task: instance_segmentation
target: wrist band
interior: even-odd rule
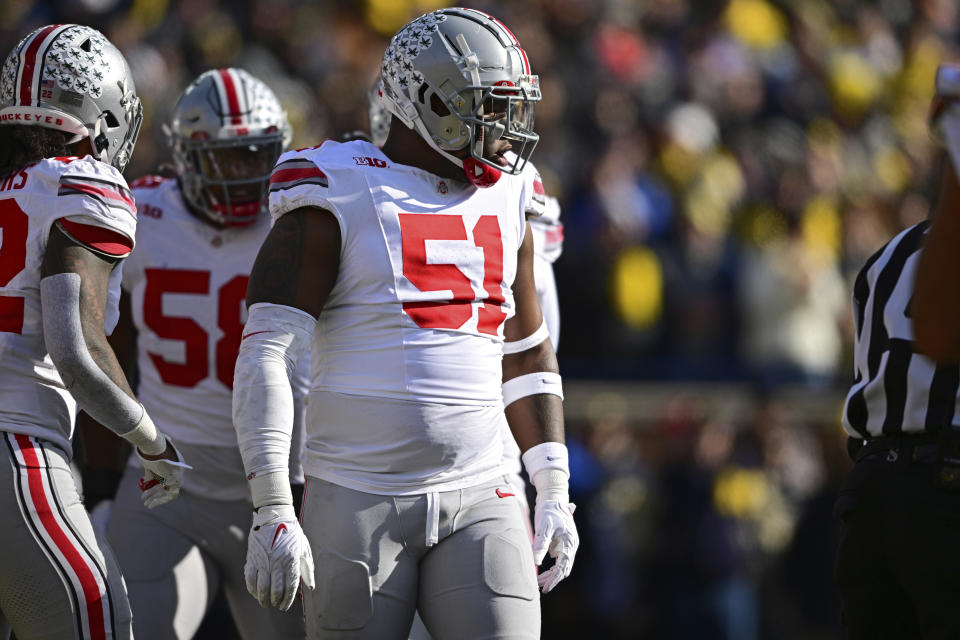
[[[269,505],[293,505],[293,500],[288,472],[284,471],[252,476],[248,478],[254,509]]]
[[[554,469],[559,470],[569,475],[568,450],[565,444],[557,442],[544,442],[528,449],[522,456],[522,461],[525,469],[531,480],[541,471],[545,469]]]
[[[135,428],[121,436],[135,446],[141,452],[149,456],[156,456],[164,453],[166,446],[166,439],[163,434],[158,431],[144,408],[143,413]]]

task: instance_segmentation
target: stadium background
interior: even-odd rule
[[[936,65],[955,54],[960,12],[954,0],[527,0],[520,2],[473,1],[467,4],[499,16],[518,35],[542,81],[544,99],[535,112],[542,140],[533,157],[550,193],[560,198],[566,234],[564,254],[555,266],[562,307],[561,367],[565,375],[574,493],[582,542],[573,576],[544,600],[544,638],[715,638],[826,639],[840,637],[838,608],[830,577],[835,531],[830,513],[837,482],[847,467],[838,415],[851,370],[850,285],[862,261],[897,231],[927,216],[939,162],[924,124]],[[217,66],[242,66],[273,86],[287,109],[300,147],[366,127],[366,97],[390,34],[410,18],[443,5],[429,0],[308,1],[304,0],[3,0],[0,49],[7,51],[29,30],[50,22],[80,22],[102,29],[130,60],[147,117],[127,177],[152,172],[166,157],[161,125],[183,87],[199,72]],[[204,637],[230,638],[215,612]]]

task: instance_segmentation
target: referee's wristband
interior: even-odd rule
[[[568,451],[565,444],[557,442],[544,442],[528,449],[522,456],[523,465],[531,480],[541,471],[545,469],[553,469],[561,471],[569,477]]]

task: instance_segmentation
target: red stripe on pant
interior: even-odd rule
[[[50,503],[43,486],[42,471],[39,464],[39,456],[28,436],[17,434],[15,436],[27,469],[30,499],[46,532],[54,542],[60,552],[66,559],[81,585],[86,605],[90,636],[91,640],[105,640],[106,634],[103,611],[103,595],[100,590],[95,577],[82,555],[82,551],[75,547],[54,517]]]

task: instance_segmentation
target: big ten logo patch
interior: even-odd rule
[[[383,168],[387,167],[387,162],[378,158],[355,156],[354,158],[356,165],[361,166],[369,166],[379,168]]]
[[[148,204],[142,204],[137,207],[139,214],[145,216],[158,219],[162,217],[162,209],[158,207],[152,206]]]

